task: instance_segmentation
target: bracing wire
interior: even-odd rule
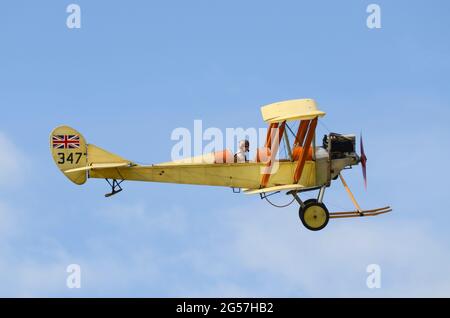
[[[286,122],[286,126],[294,138],[296,137],[296,136],[293,131],[287,123]]]
[[[279,205],[275,204],[269,200],[267,196],[264,197],[267,202],[273,206],[279,208],[283,208],[287,207],[293,203],[295,199],[294,197],[289,203],[288,203],[284,205]]]
[[[331,132],[322,120],[320,120],[318,121],[321,126],[327,131],[328,131],[329,134]]]

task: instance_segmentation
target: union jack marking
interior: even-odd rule
[[[80,147],[80,139],[79,135],[54,135],[53,137],[52,135],[53,148],[58,149],[76,149]]]

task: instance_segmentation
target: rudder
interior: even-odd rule
[[[76,130],[68,126],[60,126],[53,130],[50,136],[50,146],[53,159],[55,163],[64,175],[69,179],[76,184],[81,185],[85,183],[87,179],[87,171],[81,171],[69,174],[64,171],[77,168],[86,167],[88,162],[87,157],[87,143],[83,136]]]

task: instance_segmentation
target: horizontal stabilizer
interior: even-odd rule
[[[291,184],[287,185],[283,185],[258,189],[243,189],[244,194],[257,194],[271,192],[279,191],[283,191],[298,190],[304,188],[305,188],[305,186],[298,184]]]
[[[130,167],[135,165],[129,162],[124,162],[122,163],[92,163],[91,165],[83,167],[72,169],[70,169],[63,172],[66,173],[73,173],[81,171],[86,171],[96,169],[96,170],[105,169],[115,168],[124,167]]]
[[[61,172],[70,180],[76,184],[81,185],[85,183],[90,176],[88,172],[92,170],[99,170],[117,168],[123,167],[123,168],[135,166],[131,161],[114,154],[92,144],[88,144],[82,134],[76,130],[68,126],[59,126],[52,131],[50,137],[50,148],[53,160]]]

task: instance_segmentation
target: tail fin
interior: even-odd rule
[[[92,144],[87,144],[85,138],[76,130],[67,126],[60,126],[53,130],[50,137],[50,146],[53,159],[60,170],[67,178],[76,184],[81,185],[85,183],[88,177],[88,171],[93,168],[108,168],[121,166],[132,165],[132,162],[104,150]]]

